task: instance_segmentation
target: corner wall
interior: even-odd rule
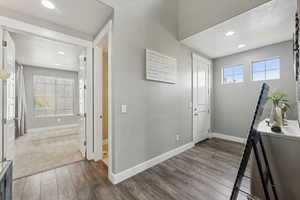
[[[134,0],[129,3],[121,3],[116,7],[114,11],[112,51],[112,107],[113,139],[113,173],[119,173],[123,171],[190,142],[192,142],[192,129],[191,110],[189,107],[191,100],[191,51],[187,48],[181,45],[177,39],[177,4],[172,0]],[[160,52],[169,56],[177,58],[178,66],[177,84],[171,84],[156,82],[145,80],[145,49],[147,48]],[[121,104],[126,104],[128,113],[124,114],[120,112]],[[176,134],[180,135],[180,141],[176,141]]]
[[[254,115],[254,109],[256,105],[261,86],[263,81],[251,81],[251,62],[275,57],[279,56],[281,61],[281,78],[277,80],[264,81],[267,83],[271,86],[271,90],[275,88],[279,89],[288,94],[288,97],[292,108],[288,115],[289,119],[296,119],[297,115],[296,108],[296,99],[295,95],[296,93],[293,60],[293,55],[292,51],[293,45],[292,41],[288,41],[236,54],[213,60],[214,75],[213,94],[213,132],[225,134],[232,136],[243,138],[247,137],[251,122]],[[244,64],[244,82],[242,83],[222,85],[222,68],[225,66],[230,66],[239,65]],[[269,117],[267,113],[270,113],[271,105],[268,103],[264,117]]]

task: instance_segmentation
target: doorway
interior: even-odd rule
[[[103,140],[102,149],[102,159],[104,163],[108,166],[108,133],[109,135],[108,130],[108,40],[106,37],[105,40],[103,42],[102,49],[103,47],[102,54],[102,101],[102,111],[103,115],[102,136],[102,142]]]
[[[211,79],[211,63],[209,60],[205,59],[197,54],[194,53],[192,56],[193,72],[192,71],[193,85],[193,140],[195,144],[209,138],[210,127],[211,123],[210,106],[210,101]]]
[[[5,43],[3,50],[3,71],[7,72],[9,76],[3,83],[3,99],[4,110],[3,110],[5,122],[3,129],[4,143],[3,159],[14,160],[14,179],[23,177],[68,164],[83,160],[86,156],[86,149],[85,144],[86,139],[85,98],[86,94],[85,90],[86,74],[86,48],[61,42],[51,40],[14,30],[2,30]]]
[[[101,160],[105,164],[108,169],[108,176],[111,181],[112,179],[112,168],[111,170],[112,162],[112,146],[111,123],[112,123],[111,116],[111,48],[112,26],[112,21],[109,21],[99,34],[94,41],[94,108],[94,118],[95,144],[94,142],[95,150],[95,160]]]

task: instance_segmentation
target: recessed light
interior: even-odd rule
[[[55,9],[55,6],[51,1],[47,0],[42,0],[41,3],[43,6],[49,9]]]
[[[65,55],[66,54],[62,51],[58,51],[57,53],[61,55]]]
[[[245,44],[241,44],[237,46],[239,47],[237,48],[243,48],[247,46]]]
[[[235,34],[235,32],[233,31],[228,31],[225,35],[227,36],[231,36]]]

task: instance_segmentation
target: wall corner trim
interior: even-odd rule
[[[114,184],[117,184],[125,180],[154,166],[171,158],[185,151],[194,147],[194,143],[192,142],[191,142],[172,150],[162,154],[149,160],[137,165],[133,167],[123,171],[117,174],[112,173],[109,176],[110,181]]]
[[[246,144],[246,140],[247,140],[246,138],[242,138],[228,135],[220,133],[212,133],[211,136],[212,134],[212,138],[217,138],[230,141],[236,142],[244,144]]]

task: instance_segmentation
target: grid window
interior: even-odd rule
[[[223,84],[236,83],[240,83],[244,81],[244,66],[242,65],[237,66],[227,67],[223,68]]]
[[[276,79],[280,79],[280,59],[278,58],[274,59],[272,59],[261,61],[256,62],[252,63],[252,80],[254,81],[271,80]]]
[[[74,97],[74,79],[67,79],[45,76],[36,75],[33,77],[34,89],[34,108],[35,116],[38,117],[60,116],[69,115],[73,115],[74,111],[73,108],[74,101],[73,103]]]

